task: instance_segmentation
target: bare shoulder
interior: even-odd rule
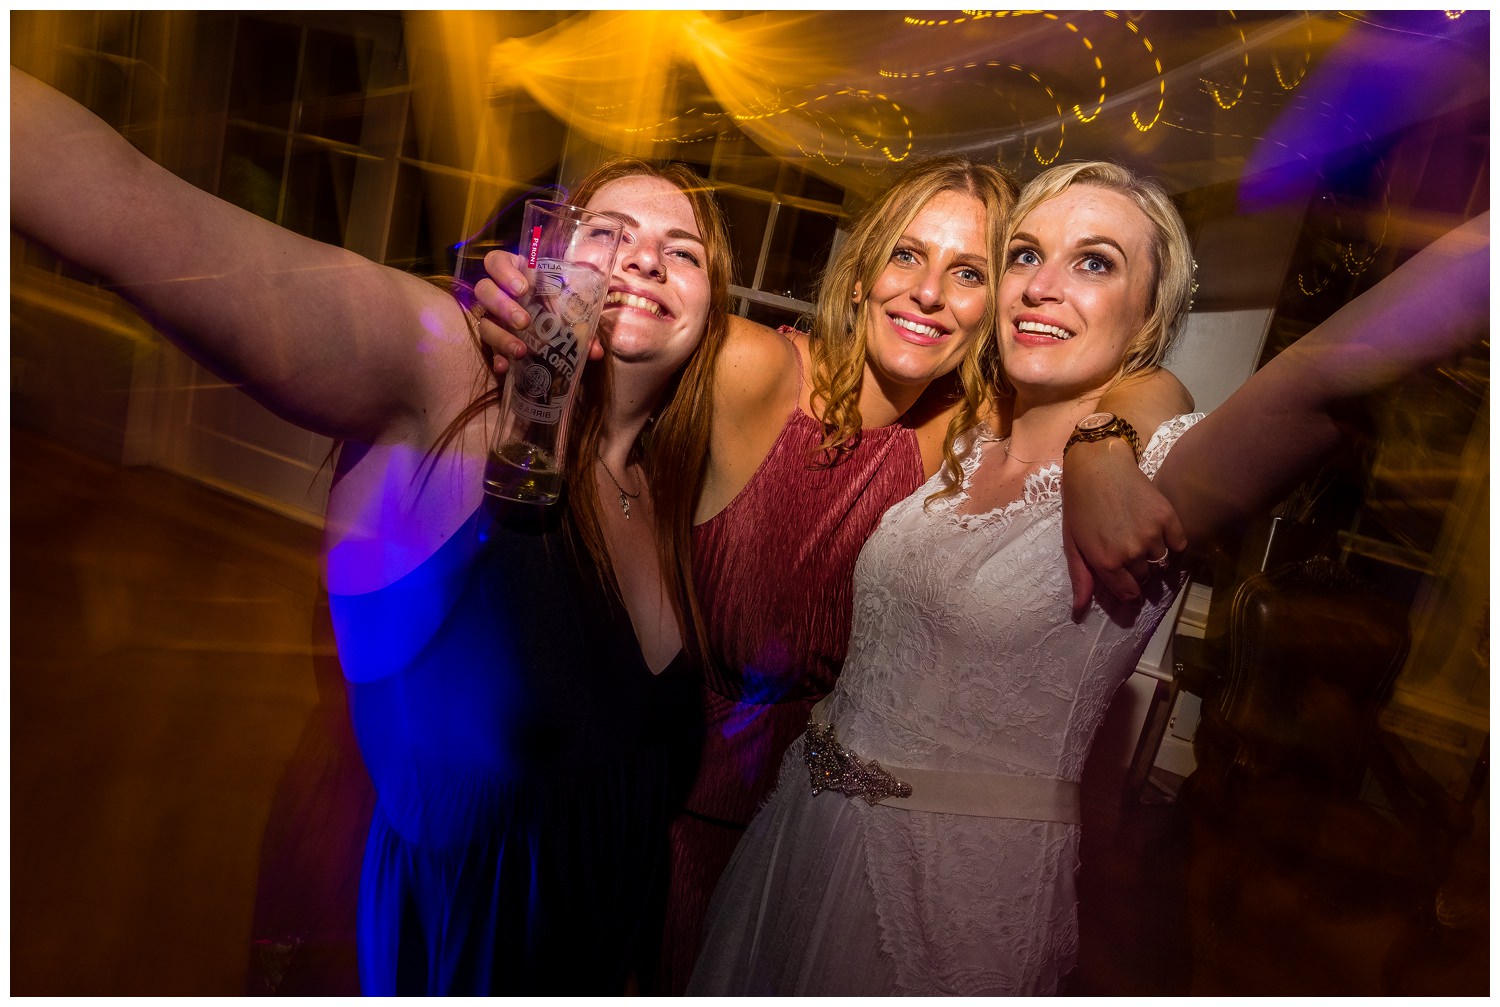
[[[716,407],[728,419],[743,420],[775,412],[778,424],[797,394],[800,374],[798,338],[805,342],[805,337],[789,337],[769,327],[732,315],[725,343],[720,353],[715,377]]]
[[[801,355],[805,352],[805,337],[789,336],[743,319],[733,318],[718,362],[715,378],[715,399],[708,466],[694,518],[700,522],[719,512],[744,488],[773,446],[800,396]]]
[[[957,414],[961,403],[961,393],[955,375],[950,375],[933,382],[901,420],[914,431],[923,460],[924,474],[930,477],[940,468],[943,460],[943,449],[950,423]]]

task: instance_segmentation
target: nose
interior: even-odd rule
[[[635,237],[630,237],[620,246],[619,265],[622,271],[660,281],[665,279],[665,270],[660,248],[657,244]]]
[[[915,304],[924,311],[932,311],[941,307],[944,301],[944,286],[945,272],[936,264],[929,264],[915,277],[910,296]]]
[[[1028,303],[1035,304],[1046,302],[1055,302],[1061,299],[1058,269],[1048,260],[1033,269],[1025,288],[1024,295]]]

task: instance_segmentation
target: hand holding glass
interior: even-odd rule
[[[519,250],[529,283],[528,292],[516,301],[531,315],[531,324],[516,334],[527,343],[528,356],[511,363],[506,375],[499,420],[486,468],[483,488],[492,496],[523,503],[552,504],[561,493],[567,431],[574,395],[606,296],[622,226],[617,219],[574,206],[533,199],[526,206]]]

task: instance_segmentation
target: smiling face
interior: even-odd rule
[[[863,300],[867,376],[883,388],[922,388],[958,366],[968,345],[980,333],[989,303],[992,275],[986,238],[984,204],[966,193],[948,190],[935,195],[917,213],[899,237],[885,265]]]
[[[605,183],[589,198],[587,208],[619,219],[624,226],[600,327],[606,349],[618,363],[653,362],[675,371],[691,356],[703,336],[712,298],[704,242],[689,201],[680,189],[664,179],[646,176],[628,176]]]
[[[1123,194],[1093,185],[1076,184],[1034,208],[1016,228],[1007,249],[1007,263],[999,285],[999,348],[1006,375],[1021,396],[1050,400],[1097,395],[1119,374],[1126,350],[1145,324],[1156,271],[1151,245],[1152,225],[1138,207]]]

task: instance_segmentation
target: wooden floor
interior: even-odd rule
[[[272,795],[318,698],[311,663],[311,620],[317,588],[317,531],[153,469],[117,469],[16,431],[11,441],[11,993],[55,995],[235,994],[244,990],[258,855]]]
[[[318,705],[312,626],[317,590],[318,535],[314,530],[156,470],[113,468],[21,432],[13,432],[11,472],[11,992],[20,995],[234,995],[245,991],[260,844],[278,782]],[[1419,932],[1384,908],[1357,910],[1317,904],[1274,870],[1250,878],[1232,918],[1217,918],[1217,906],[1189,899],[1192,867],[1215,855],[1176,805],[1112,809],[1109,828],[1085,828],[1081,960],[1067,990],[1080,995],[1482,993],[1488,990],[1487,900],[1479,907],[1485,924],[1448,932]]]

